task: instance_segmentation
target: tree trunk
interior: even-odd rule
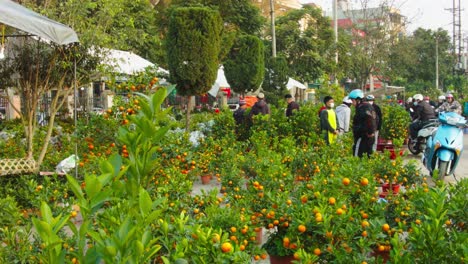
[[[192,106],[192,97],[194,96],[187,96],[187,100],[186,115],[186,132],[189,133],[190,131],[190,114]]]
[[[63,96],[62,100],[59,102],[60,93],[57,93],[52,102],[50,112],[50,117],[48,123],[48,128],[47,132],[41,151],[37,160],[36,163],[38,169],[41,165],[47,152],[49,142],[53,131],[55,119],[56,114],[66,101],[70,91],[67,91]]]

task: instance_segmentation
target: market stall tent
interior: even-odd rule
[[[224,88],[230,88],[230,87],[229,83],[228,83],[224,73],[224,69],[222,65],[221,67],[218,68],[217,78],[215,82],[211,88],[208,92],[211,96],[216,97],[219,91],[219,89]]]
[[[16,28],[28,33],[51,41],[60,45],[64,45],[79,42],[78,36],[74,30],[65,25],[41,15],[25,7],[10,0],[0,0],[0,23]]]
[[[115,72],[123,74],[131,75],[145,70],[145,68],[155,66],[153,63],[132,52],[112,49],[107,51],[103,59],[102,63],[111,67]],[[162,68],[158,67],[158,72],[164,74],[169,74],[169,72]]]
[[[293,88],[306,89],[307,87],[303,84],[298,81],[291,78],[289,78],[287,84],[286,83],[286,88],[289,90]]]

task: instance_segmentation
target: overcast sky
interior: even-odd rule
[[[407,17],[410,23],[408,26],[408,32],[412,32],[419,27],[435,30],[440,27],[449,31],[451,36],[453,29],[453,15],[450,11],[445,9],[453,8],[453,0],[386,0],[395,2],[394,7],[399,8],[402,14]],[[462,33],[464,37],[468,36],[468,0],[460,0],[463,9],[461,15]],[[323,7],[324,11],[331,12],[332,2],[334,0],[297,0],[302,3],[315,3]],[[358,4],[363,0],[349,0],[352,7],[358,9]],[[373,0],[373,2],[381,2],[383,1]],[[459,0],[455,0],[457,7]]]

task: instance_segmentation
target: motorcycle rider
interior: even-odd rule
[[[372,105],[364,101],[364,94],[361,89],[356,89],[351,91],[348,97],[352,102],[355,107],[355,113],[353,119],[353,125],[352,129],[354,138],[353,153],[354,156],[362,157],[364,153],[369,157],[373,151],[373,146],[375,138],[375,132],[377,128],[377,115]]]
[[[458,101],[454,100],[454,98],[453,94],[448,93],[446,97],[446,102],[441,105],[438,109],[438,112],[454,112],[460,115],[461,115],[462,111],[462,109],[461,105]]]
[[[431,101],[429,96],[424,96],[424,101],[425,101],[430,104],[431,107],[436,108],[436,103],[433,101]]]
[[[444,95],[440,95],[438,98],[438,103],[437,101],[436,109],[437,109],[442,106],[445,102],[446,101],[446,97]]]
[[[410,134],[412,139],[416,139],[418,134],[419,130],[426,125],[429,121],[429,120],[434,119],[436,118],[436,114],[434,108],[427,102],[426,102],[421,94],[417,94],[413,96],[413,98],[414,102],[413,102],[416,107],[415,114],[415,119],[410,125]]]

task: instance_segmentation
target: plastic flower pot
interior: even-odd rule
[[[201,180],[202,184],[206,185],[210,183],[211,179],[211,175],[207,175],[209,174],[200,176],[201,178]]]
[[[393,184],[385,183],[381,185],[382,189],[383,194],[384,193],[388,193],[390,190],[391,187],[392,192],[395,194],[399,192],[400,186],[399,184]]]
[[[292,256],[270,256],[270,264],[291,264],[294,259],[294,257]]]

